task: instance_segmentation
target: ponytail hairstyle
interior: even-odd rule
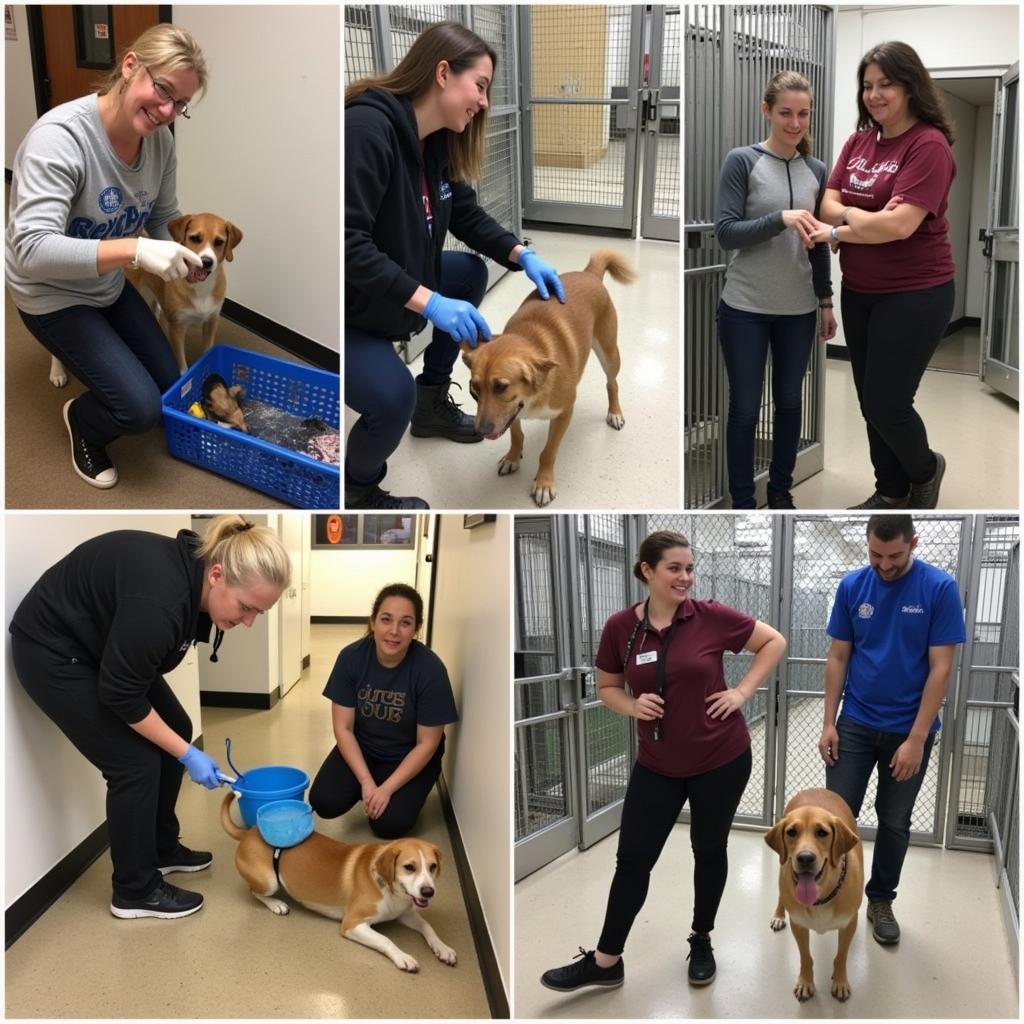
[[[657,531],[644,539],[640,545],[637,560],[633,568],[633,574],[638,580],[646,585],[647,581],[641,569],[644,562],[653,569],[662,559],[666,550],[677,547],[692,548],[689,540],[680,533],[672,531]]]
[[[479,36],[458,23],[447,21],[432,25],[418,36],[401,62],[389,73],[361,78],[346,87],[344,97],[346,105],[369,89],[375,88],[415,100],[426,93],[434,83],[437,65],[442,61],[447,62],[453,74],[464,73],[484,56],[490,57],[494,70],[498,65],[498,57],[494,49]],[[466,182],[479,181],[483,175],[486,116],[489,111],[485,110],[475,115],[462,133],[445,130],[449,175],[454,180]],[[489,104],[491,86],[488,84],[487,95]]]
[[[424,620],[424,607],[422,597],[414,587],[403,583],[393,583],[382,588],[374,600],[366,635],[372,634],[372,627],[383,603],[388,597],[400,597],[406,599],[413,605],[415,622],[417,631],[421,628]]]
[[[256,526],[237,514],[216,518],[197,549],[196,555],[208,565],[221,564],[226,584],[232,587],[249,586],[258,581],[263,581],[283,591],[290,583],[292,570],[291,559],[275,532],[266,526]]]
[[[766,84],[763,99],[769,110],[773,109],[777,102],[780,94],[787,91],[803,92],[807,94],[812,108],[814,100],[812,87],[810,81],[802,74],[794,70],[782,70],[773,76]],[[812,140],[809,130],[800,140],[796,147],[801,156],[809,156],[812,146]]]
[[[104,78],[94,83],[99,95],[126,88],[130,79],[125,79],[122,74],[124,60],[129,52],[134,53],[138,59],[139,66],[130,78],[144,73],[143,68],[148,68],[156,74],[162,72],[191,71],[199,82],[199,96],[205,95],[208,81],[208,73],[205,57],[196,40],[189,31],[179,26],[167,23],[160,23],[145,30],[136,40],[121,51],[113,68]]]
[[[870,115],[863,98],[863,77],[868,64],[877,64],[888,79],[903,86],[908,94],[909,110],[913,115],[937,128],[946,138],[950,146],[955,142],[954,125],[941,97],[941,93],[914,49],[907,44],[895,40],[882,43],[868,51],[862,58],[857,71],[857,82],[858,130],[872,129],[877,130],[879,126]]]

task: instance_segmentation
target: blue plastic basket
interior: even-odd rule
[[[211,373],[219,374],[229,385],[242,384],[246,396],[303,418],[316,417],[338,430],[340,419],[339,375],[226,345],[215,345],[163,394],[163,420],[171,455],[223,475],[295,506],[314,509],[336,509],[340,507],[340,468],[191,415],[187,408],[202,397],[203,380]]]
[[[260,808],[272,802],[284,800],[301,800],[310,781],[308,775],[300,769],[288,766],[263,766],[251,769],[240,776],[230,787],[238,794],[239,812],[246,826],[251,827],[257,824],[257,816]]]

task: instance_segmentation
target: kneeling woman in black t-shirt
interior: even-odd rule
[[[444,748],[444,726],[459,720],[446,667],[428,647],[413,638],[423,623],[423,599],[413,587],[398,583],[383,588],[375,599],[366,636],[341,650],[323,694],[332,700],[333,729],[337,741],[318,772],[310,792],[310,804],[322,818],[340,817],[361,801],[374,835],[387,840],[409,834],[440,772]]]

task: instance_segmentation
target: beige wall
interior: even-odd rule
[[[455,693],[461,721],[449,733],[444,773],[508,996],[511,978],[510,851],[510,733],[511,673],[510,668],[511,516],[499,516],[497,522],[464,530],[461,515],[441,516],[437,563],[432,648],[446,664]]]
[[[17,40],[5,40],[5,100],[4,104],[5,138],[4,168],[11,170],[17,148],[24,136],[36,119],[36,112],[27,26],[27,14],[25,5],[13,5]]]

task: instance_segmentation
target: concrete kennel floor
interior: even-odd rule
[[[606,425],[607,401],[604,375],[596,358],[590,357],[578,389],[573,419],[562,442],[556,464],[557,498],[544,510],[552,512],[583,509],[650,510],[678,509],[681,505],[679,439],[680,374],[679,248],[676,243],[532,230],[524,231],[538,253],[561,273],[583,269],[592,251],[609,247],[625,255],[639,272],[638,281],[626,287],[604,277],[617,309],[622,367],[618,380],[626,426],[619,432]],[[388,475],[381,486],[395,494],[420,496],[435,509],[537,509],[529,492],[549,427],[546,421],[524,421],[524,455],[518,473],[499,478],[496,465],[508,448],[508,438],[469,444],[413,437],[407,433],[388,463]],[[479,308],[496,334],[534,287],[522,273],[507,274],[488,292]],[[455,400],[470,414],[476,407],[468,392],[469,371],[459,358],[452,379],[463,387],[451,389]],[[346,432],[358,417],[346,407]],[[409,368],[415,375],[423,368],[420,357]]]
[[[569,962],[580,946],[593,949],[599,936],[615,861],[617,832],[583,853],[572,851],[521,881],[516,887],[515,910],[516,1017],[523,1018],[746,1018],[750,1019],[1017,1018],[1019,1009],[1014,966],[996,882],[994,858],[984,854],[910,847],[895,908],[903,939],[893,948],[874,942],[862,910],[848,960],[852,997],[842,1004],[829,994],[830,966],[836,950],[836,933],[811,936],[816,993],[802,1005],[792,994],[800,958],[789,928],[774,934],[767,925],[776,904],[778,861],[757,831],[733,830],[729,840],[730,874],[712,938],[718,968],[716,980],[705,988],[690,987],[686,979],[689,928],[692,911],[692,859],[687,825],[676,825],[654,872],[647,900],[637,918],[624,953],[626,983],[616,990],[585,990],[565,996],[545,989],[538,980],[543,970]],[[874,843],[865,843],[865,866],[869,872]]]
[[[6,1016],[13,1018],[374,1018],[488,1017],[488,1006],[437,791],[430,796],[416,831],[442,848],[445,868],[431,907],[425,913],[442,939],[458,951],[459,963],[453,968],[439,963],[420,936],[394,921],[379,929],[420,962],[420,974],[405,974],[379,953],[340,937],[337,923],[290,902],[291,913],[276,917],[251,896],[234,867],[234,842],[221,828],[219,817],[223,791],[210,792],[185,780],[178,806],[185,845],[214,852],[214,865],[203,873],[169,875],[167,881],[205,894],[203,910],[185,919],[120,921],[109,914],[111,864],[106,852],[6,953]],[[288,764],[303,768],[312,778],[333,742],[328,700],[320,694],[340,648],[363,633],[358,626],[313,625],[311,665],[298,684],[269,712],[203,708],[204,747],[224,768],[224,736],[232,737],[232,758],[241,770],[263,764]],[[376,841],[355,809],[340,820],[316,823],[320,832],[349,841]],[[229,669],[231,641],[228,636],[219,655]]]

